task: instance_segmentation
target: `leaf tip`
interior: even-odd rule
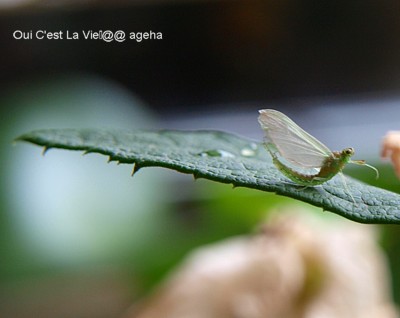
[[[108,157],[107,163],[115,162],[117,166],[118,165],[119,165],[123,163],[123,162],[119,160],[111,155]]]
[[[135,163],[133,167],[131,175],[132,177],[139,171],[141,167],[136,163]]]
[[[84,156],[88,154],[95,153],[96,153],[96,150],[92,148],[91,148],[84,150],[82,154],[82,156]]]
[[[44,156],[48,151],[49,149],[50,151],[51,147],[45,146],[44,145],[42,152],[42,156]]]
[[[193,175],[194,180],[199,180],[197,179],[205,178],[203,177],[199,174],[195,172],[191,175]]]

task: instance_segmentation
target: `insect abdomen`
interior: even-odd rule
[[[317,176],[319,175],[317,174],[310,175],[301,173],[285,165],[282,162],[281,163],[277,157],[273,157],[273,162],[278,169],[288,178],[294,182],[301,185],[308,186],[312,186],[319,185],[327,181],[329,179],[325,178],[321,178]]]

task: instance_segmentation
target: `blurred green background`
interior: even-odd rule
[[[39,148],[22,144],[13,144],[13,139],[20,134],[38,128],[90,127],[134,129],[140,128],[205,129],[225,130],[261,141],[262,133],[256,120],[258,108],[275,108],[285,112],[304,128],[333,149],[355,146],[358,159],[365,159],[380,170],[380,180],[374,180],[374,173],[361,167],[347,167],[346,173],[364,181],[400,193],[400,184],[391,167],[379,159],[380,141],[386,131],[399,128],[400,22],[398,18],[399,3],[395,1],[334,2],[302,1],[189,1],[121,2],[39,1],[16,2],[0,2],[0,32],[2,65],[0,75],[0,155],[1,159],[0,204],[0,316],[9,317],[117,317],[136,299],[146,294],[193,248],[236,235],[253,233],[273,207],[292,200],[267,193],[217,184],[158,168],[143,169],[132,178],[130,174],[133,167],[106,162],[106,158],[92,154],[84,156],[74,152],[51,150],[43,157]],[[88,30],[163,31],[163,39],[139,42],[108,43],[101,41],[16,40],[12,36],[13,31],[38,29],[79,31]],[[394,298],[400,305],[399,226],[381,226],[382,242],[390,261]]]

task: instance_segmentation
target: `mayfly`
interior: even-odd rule
[[[374,170],[378,178],[379,173],[376,168],[368,164],[363,160],[350,160],[355,152],[353,148],[346,148],[341,151],[332,151],[318,140],[305,131],[284,114],[278,111],[270,109],[264,109],[259,111],[258,121],[265,132],[265,138],[264,140],[266,148],[270,153],[276,167],[287,177],[294,182],[307,187],[319,185],[329,180],[342,171],[347,162],[366,166]],[[307,171],[310,173],[303,173]]]

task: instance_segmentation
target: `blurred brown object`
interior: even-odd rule
[[[397,317],[398,315],[390,296],[389,275],[384,255],[376,242],[375,227],[358,224],[336,217],[321,218],[303,212],[296,206],[279,211],[263,227],[263,232],[253,237],[237,237],[193,252],[185,261],[151,297],[134,306],[124,318],[181,318],[248,318],[311,317],[326,318],[330,317],[353,318]]]
[[[29,279],[25,278],[18,282],[12,282],[8,284],[3,283],[0,287],[0,317],[25,318],[38,317],[45,318],[49,317],[54,318],[103,318],[118,317],[129,304],[131,289],[128,276],[113,268],[101,267],[90,267],[79,271],[62,273]]]
[[[399,179],[400,177],[400,131],[389,131],[385,136],[383,139],[382,146],[382,150],[381,154],[382,158],[390,158],[395,169],[396,174]]]

